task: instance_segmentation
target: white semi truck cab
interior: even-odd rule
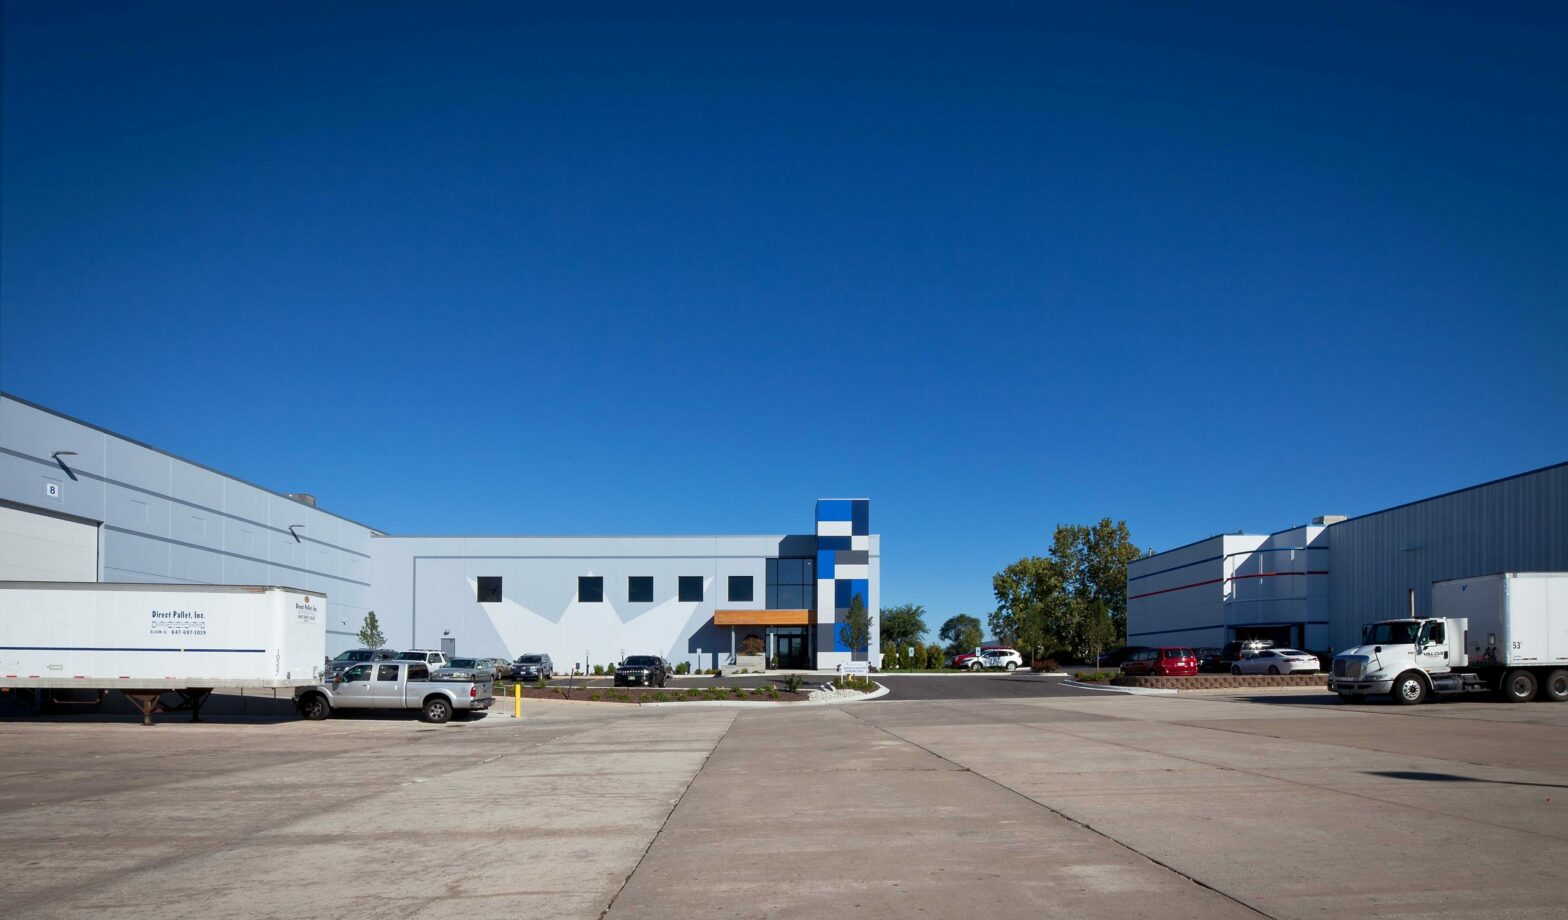
[[[1440,616],[1391,619],[1365,625],[1361,645],[1336,654],[1327,686],[1348,702],[1361,702],[1368,694],[1390,694],[1395,703],[1413,705],[1435,695],[1496,692],[1509,702],[1568,701],[1568,573],[1507,573],[1433,583],[1433,606]]]

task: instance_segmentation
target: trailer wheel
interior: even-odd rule
[[[1506,673],[1503,679],[1501,687],[1505,701],[1516,703],[1528,702],[1534,699],[1537,691],[1537,682],[1535,676],[1527,670],[1516,669]]]
[[[1545,701],[1558,702],[1568,701],[1568,670],[1558,669],[1549,673],[1542,683],[1540,690],[1541,699]]]
[[[331,708],[325,697],[318,693],[312,693],[302,698],[299,706],[301,715],[308,720],[325,720],[330,714]]]
[[[446,698],[438,696],[429,699],[425,702],[422,712],[423,721],[438,724],[445,723],[452,717],[453,708],[450,702]]]
[[[1414,671],[1402,673],[1394,682],[1391,691],[1393,702],[1402,705],[1417,705],[1425,700],[1427,693],[1427,687],[1419,673]]]

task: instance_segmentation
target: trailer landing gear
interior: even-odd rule
[[[152,718],[154,713],[163,712],[190,711],[192,722],[201,722],[200,711],[212,692],[211,688],[184,688],[171,691],[180,697],[181,701],[173,705],[163,704],[162,697],[165,690],[122,690],[123,695],[142,713],[144,726],[154,725]]]

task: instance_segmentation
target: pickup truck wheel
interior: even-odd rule
[[[308,720],[324,720],[330,715],[331,707],[325,698],[318,693],[312,693],[301,700],[299,708],[302,716]]]
[[[1527,670],[1517,669],[1508,672],[1503,678],[1501,690],[1506,701],[1517,703],[1528,702],[1535,698],[1537,687],[1537,682],[1535,676]]]
[[[1559,669],[1550,672],[1542,682],[1540,694],[1542,700],[1554,702],[1563,702],[1568,701],[1568,670]]]
[[[428,699],[423,708],[422,713],[424,721],[439,724],[447,722],[452,716],[453,708],[450,702],[444,698],[437,698]]]
[[[1402,674],[1394,681],[1391,690],[1391,695],[1395,703],[1401,705],[1417,705],[1425,700],[1427,693],[1426,684],[1417,672],[1410,671]]]

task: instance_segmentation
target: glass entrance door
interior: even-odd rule
[[[788,633],[780,632],[775,637],[776,654],[780,668],[806,668],[810,666],[805,635],[801,633]]]

